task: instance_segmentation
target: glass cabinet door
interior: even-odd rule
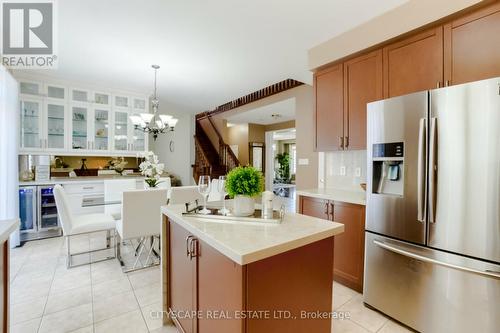
[[[115,111],[114,138],[114,150],[128,150],[128,112],[120,111]]]
[[[88,126],[87,122],[88,116],[88,109],[84,107],[72,107],[72,149],[88,149]]]
[[[42,83],[21,81],[20,84],[20,93],[22,94],[40,96],[42,95]]]
[[[97,104],[105,106],[110,106],[110,95],[108,94],[96,92],[94,92],[93,97],[93,101],[96,105]]]
[[[62,103],[50,102],[46,102],[47,118],[47,148],[52,149],[65,149],[65,105]]]
[[[114,98],[114,105],[115,107],[128,108],[129,106],[129,98],[126,96],[115,95]]]
[[[144,112],[146,109],[146,100],[143,98],[138,98],[134,97],[133,100],[133,108],[140,112]]]
[[[60,100],[65,100],[66,98],[66,89],[63,87],[61,87],[53,85],[47,85],[47,97]]]
[[[133,150],[136,151],[145,151],[145,138],[146,136],[143,130],[141,129],[135,129],[134,127],[133,132]]]
[[[98,150],[108,150],[109,148],[108,140],[109,124],[109,110],[103,109],[94,109],[94,144],[93,149]]]
[[[82,102],[87,103],[89,100],[89,92],[84,90],[76,89],[72,89],[71,94],[71,100],[77,102]]]
[[[42,128],[41,124],[42,102],[41,100],[34,100],[22,99],[20,103],[20,146],[23,148],[42,148]]]

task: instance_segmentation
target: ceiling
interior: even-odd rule
[[[352,28],[405,2],[405,0],[310,0],[306,1],[272,0],[237,1],[233,0],[105,0],[58,0],[58,50],[59,68],[44,73],[61,79],[83,82],[116,89],[136,90],[148,93],[152,92],[153,73],[150,64],[160,64],[159,79],[160,99],[173,108],[187,112],[201,112],[285,79],[290,78],[311,84],[312,77],[307,68],[307,50],[318,44]]]
[[[255,123],[253,124],[267,125],[289,121],[295,119],[295,111],[296,107],[295,102],[295,98],[290,98],[278,102],[232,115],[225,118],[228,123],[238,124]],[[273,115],[277,115],[274,118]]]

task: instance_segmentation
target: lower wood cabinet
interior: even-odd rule
[[[162,260],[164,309],[171,312],[170,317],[179,329],[186,333],[216,333],[309,332],[326,333],[331,331],[331,318],[302,318],[298,315],[303,311],[307,313],[328,313],[332,311],[332,290],[334,251],[334,241],[332,237],[264,259],[244,265],[239,265],[208,244],[196,238],[180,225],[164,217],[162,255],[166,260]],[[285,314],[278,311],[289,311],[298,318],[284,318]]]
[[[300,196],[299,205],[299,213],[306,215],[321,218],[344,224],[345,228],[343,233],[335,237],[334,246],[334,280],[335,280],[361,293],[363,288],[364,254],[365,220],[365,206],[335,201],[332,201],[304,196]]]

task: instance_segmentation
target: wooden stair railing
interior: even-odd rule
[[[217,136],[219,145],[216,149],[205,132],[199,121],[196,122],[196,133],[194,137],[195,141],[195,164],[192,165],[193,169],[193,176],[196,182],[198,180],[200,175],[209,175],[213,178],[217,178],[222,175],[224,175],[232,169],[240,165],[239,161],[232,150],[229,145],[225,143],[220,133],[210,117],[208,117],[211,126]]]

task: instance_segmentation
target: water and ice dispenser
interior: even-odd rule
[[[403,196],[404,190],[404,142],[397,142],[395,143],[385,143],[373,144],[372,162],[373,164],[372,185],[372,192],[376,194],[381,194]]]

